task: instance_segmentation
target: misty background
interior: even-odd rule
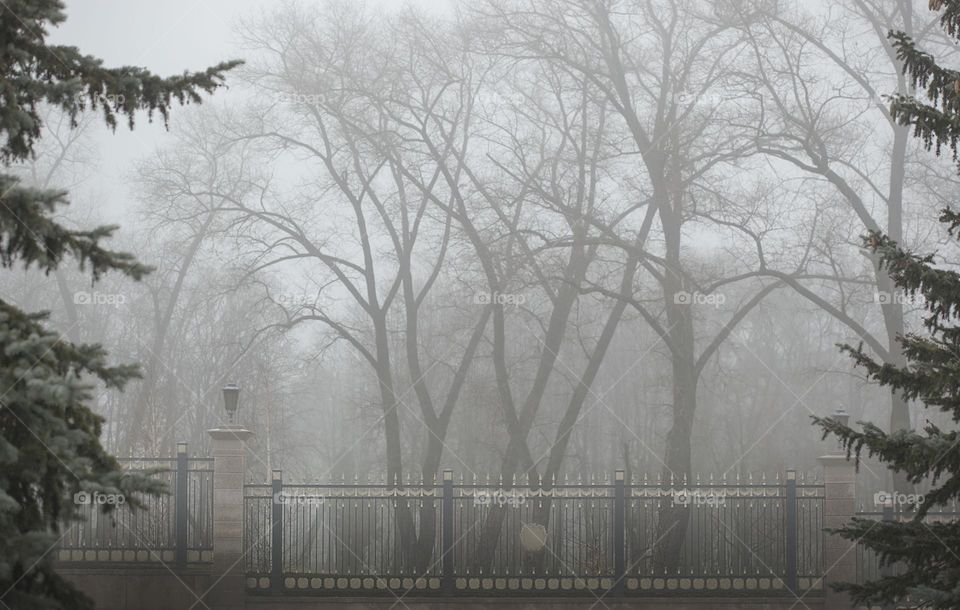
[[[62,218],[69,226],[121,225],[111,248],[132,252],[156,270],[140,284],[113,275],[94,285],[79,269],[43,274],[4,270],[3,295],[25,310],[50,309],[54,326],[73,342],[102,342],[116,362],[141,362],[143,378],[122,392],[100,392],[97,410],[107,418],[104,446],[119,455],[169,455],[181,440],[203,455],[209,429],[225,422],[219,388],[232,381],[242,386],[239,421],[257,433],[250,447],[261,480],[281,466],[291,479],[429,477],[448,467],[466,478],[538,475],[586,479],[625,467],[635,476],[774,477],[788,467],[811,471],[826,447],[809,420],[841,409],[887,428],[917,427],[916,409],[867,382],[836,345],[863,343],[888,363],[903,363],[894,337],[917,327],[922,304],[898,293],[862,248],[862,235],[878,228],[914,251],[949,259],[957,254],[936,219],[958,185],[950,161],[937,159],[890,119],[885,94],[911,94],[885,35],[903,29],[949,64],[954,49],[920,3],[896,0],[841,2],[612,2],[605,21],[572,1],[273,2],[246,0],[178,0],[157,4],[68,0],[68,21],[50,37],[116,64],[139,64],[158,74],[172,74],[239,57],[247,63],[228,75],[229,92],[176,112],[167,131],[159,118],[111,133],[90,117],[74,132],[51,110],[35,164],[17,169],[33,185],[69,189],[73,203]],[[878,488],[891,484],[882,468],[866,465]]]

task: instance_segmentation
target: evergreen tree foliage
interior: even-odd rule
[[[81,491],[124,495],[127,502],[136,505],[136,493],[159,493],[163,489],[146,475],[123,475],[117,462],[98,443],[103,420],[89,408],[94,382],[118,389],[138,373],[136,366],[110,366],[100,345],[72,345],[46,327],[46,313],[27,313],[0,299],[0,602],[6,608],[89,608],[91,604],[53,571],[49,558],[61,535],[59,527],[77,515],[74,494]],[[98,58],[81,54],[76,48],[47,44],[48,28],[65,21],[64,6],[60,0],[4,0],[0,5],[0,159],[5,167],[30,159],[44,128],[37,108],[44,103],[63,110],[74,121],[83,112],[98,111],[112,129],[124,118],[132,129],[137,111],[145,111],[151,119],[159,113],[165,125],[174,103],[199,103],[202,95],[222,86],[224,73],[240,62],[223,63],[203,71],[163,79],[139,67],[106,68]],[[66,192],[29,188],[12,175],[0,172],[0,266],[35,267],[49,273],[71,257],[95,279],[112,270],[137,280],[150,270],[129,255],[112,251],[101,245],[117,228],[109,225],[86,231],[71,230],[57,223],[53,214],[68,202]]]
[[[878,554],[882,565],[900,564],[896,574],[862,584],[844,583],[835,588],[849,592],[855,602],[877,604],[908,600],[913,607],[960,608],[960,521],[929,523],[924,520],[930,510],[960,497],[960,432],[927,423],[921,431],[903,430],[888,434],[872,423],[862,422],[860,431],[830,419],[814,418],[826,435],[838,436],[849,457],[875,456],[913,483],[932,482],[932,488],[912,510],[908,521],[883,522],[855,517],[849,525],[831,531],[851,541],[858,541]],[[925,301],[924,333],[909,333],[900,338],[907,364],[904,368],[876,361],[860,347],[842,346],[873,381],[903,393],[908,398],[949,415],[955,425],[960,419],[960,301],[960,274],[946,266],[936,264],[933,255],[921,256],[906,251],[882,234],[868,234],[866,244],[905,295]],[[942,67],[901,31],[889,34],[908,78],[925,99],[903,96],[892,97],[891,112],[900,125],[911,126],[916,137],[939,155],[947,147],[957,163],[960,132],[960,72]],[[930,0],[930,9],[939,12],[940,24],[951,37],[960,39],[960,0]],[[940,221],[945,223],[952,238],[957,238],[960,214],[948,208],[941,212]]]

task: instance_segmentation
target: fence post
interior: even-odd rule
[[[228,426],[207,431],[212,439],[212,451],[214,460],[213,539],[214,548],[212,581],[214,582],[208,594],[210,605],[214,610],[242,610],[245,604],[244,567],[242,560],[245,552],[244,529],[244,486],[246,441],[253,436],[252,432],[239,426]]]
[[[187,515],[188,505],[187,499],[188,487],[187,482],[188,472],[188,451],[186,442],[177,442],[176,471],[175,506],[175,562],[180,568],[185,567],[187,560],[187,527],[188,519]]]
[[[824,487],[825,491],[823,525],[827,528],[838,528],[848,523],[854,515],[855,507],[855,465],[843,454],[821,456],[819,460],[824,468]],[[852,607],[852,602],[846,593],[834,591],[829,584],[836,582],[853,582],[856,578],[856,543],[842,538],[837,535],[827,534],[824,540],[823,562],[825,587],[824,605],[826,609],[848,609]]]
[[[884,498],[882,510],[882,521],[887,522],[893,522],[895,519],[893,499],[888,496]],[[894,575],[893,567],[890,565],[884,565],[880,567],[880,577],[887,577]],[[894,610],[896,606],[893,604],[885,604],[882,608],[885,610]]]
[[[282,470],[274,469],[271,476],[272,488],[271,539],[271,566],[270,589],[273,594],[280,594],[283,590],[283,515],[282,489],[283,485]]]
[[[625,517],[626,511],[625,470],[616,470],[614,478],[614,530],[613,535],[615,580],[612,594],[618,596],[623,595],[625,588],[626,571],[625,558],[626,534]]]
[[[442,534],[442,590],[447,594],[452,594],[455,588],[454,583],[454,536],[453,485],[453,471],[445,468],[443,475],[441,518]]]
[[[784,583],[787,589],[796,596],[799,595],[798,588],[797,557],[797,515],[798,511],[796,471],[789,468],[786,472],[785,503],[785,570]]]

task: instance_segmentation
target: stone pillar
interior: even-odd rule
[[[836,528],[848,523],[855,514],[855,465],[843,455],[829,455],[818,458],[824,469],[825,494],[823,523],[826,528]],[[851,582],[856,580],[856,543],[828,533],[825,538],[823,555],[825,588],[825,609],[848,609],[853,607],[847,594],[833,591],[829,585],[834,582]]]
[[[242,559],[244,555],[244,490],[246,441],[252,437],[253,433],[239,426],[226,426],[222,428],[207,430],[213,441],[214,474],[213,507],[213,567],[211,587],[206,600],[214,610],[243,610],[245,602],[245,579]]]

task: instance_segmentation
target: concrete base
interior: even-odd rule
[[[608,608],[612,610],[653,610],[663,608],[674,610],[785,610],[804,607],[813,610],[823,610],[823,597],[806,597],[800,605],[793,597],[674,597],[616,598],[609,596],[582,595],[566,597],[429,597],[401,596],[401,600],[394,596],[352,597],[241,595],[238,607],[248,610],[362,610],[366,609],[443,610],[449,608],[483,610],[494,607],[500,610],[571,610]],[[58,571],[93,600],[98,610],[202,610],[216,607],[209,590],[213,583],[211,569],[207,566],[172,572],[162,567],[79,567],[61,566]]]
[[[162,566],[132,565],[128,567],[117,566],[95,567],[85,566],[81,567],[59,566],[56,571],[68,580],[78,589],[94,600],[97,610],[162,610],[195,608],[201,609],[210,607],[208,601],[198,602],[198,598],[202,598],[212,583],[210,567],[187,568],[183,570],[170,570]]]
[[[277,598],[248,596],[246,606],[247,610],[305,610],[309,609],[350,610],[381,609],[438,610],[451,608],[473,610],[485,610],[491,608],[502,610],[580,610],[608,608],[612,610],[653,610],[663,608],[674,610],[785,610],[804,607],[816,610],[823,609],[822,599],[804,599],[802,604],[785,598],[692,598],[688,597],[622,598],[602,597],[601,601],[591,596],[565,597],[507,598],[501,597],[479,598],[422,598],[402,597],[402,602],[393,597],[369,598],[331,598],[303,597]]]

